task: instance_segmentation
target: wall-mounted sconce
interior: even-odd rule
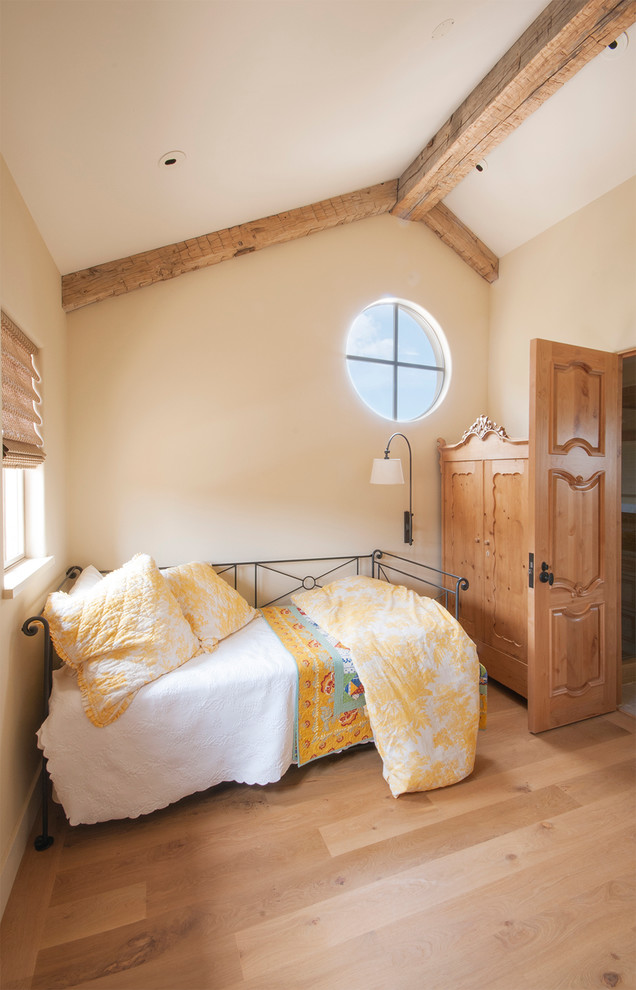
[[[389,452],[390,444],[395,437],[402,437],[407,444],[409,455],[409,509],[404,512],[404,542],[412,546],[413,540],[412,486],[412,455],[410,443],[402,433],[395,433],[390,437],[384,452],[384,458],[374,459],[370,481],[371,484],[404,484],[404,478],[400,458],[389,459]]]

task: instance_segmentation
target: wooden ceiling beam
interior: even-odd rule
[[[390,212],[397,195],[397,179],[346,195],[301,208],[102,264],[62,276],[62,306],[67,313],[97,302],[254,252],[275,244],[288,242],[333,227]],[[498,257],[443,204],[438,204],[423,218],[423,222],[474,270],[490,283],[498,278]]]
[[[584,65],[636,21],[636,0],[553,0],[481,82],[398,179],[279,214],[85,269],[62,276],[62,305],[66,312],[194,271],[276,244],[284,243],[323,230],[389,212],[404,219],[423,222],[489,283],[498,277],[498,258],[440,201],[489,152]]]
[[[464,224],[443,203],[439,203],[426,213],[421,221],[427,226],[468,265],[489,283],[493,282],[498,278],[499,270],[499,258]]]
[[[398,180],[398,198],[392,212],[403,219],[420,220],[469,173],[471,169],[570,78],[625,30],[636,22],[636,0],[553,0],[451,116]]]
[[[397,179],[269,217],[91,267],[62,277],[62,306],[66,312],[191,272],[277,244],[283,243],[338,226],[389,212],[396,200]]]

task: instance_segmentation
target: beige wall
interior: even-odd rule
[[[408,503],[404,489],[369,486],[372,458],[380,456],[395,425],[377,418],[358,398],[348,379],[344,355],[348,328],[361,308],[387,294],[406,298],[426,308],[444,328],[453,357],[452,383],[445,401],[432,416],[402,428],[412,444],[414,460],[415,553],[427,559],[438,556],[439,484],[436,438],[455,439],[486,406],[489,287],[424,227],[384,216],[316,235],[85,308],[69,315],[70,385],[70,468],[68,494],[72,560],[107,567],[118,565],[138,550],[152,553],[161,564],[199,558],[226,560],[368,552],[377,546],[402,551],[402,513]],[[406,446],[398,437],[390,449],[406,463]]]
[[[489,414],[514,437],[527,437],[529,413],[529,341],[537,337],[616,352],[636,346],[636,179],[632,179],[503,258],[500,267],[500,278],[492,287],[489,356]]]
[[[444,328],[453,357],[453,376],[447,399],[433,415],[404,428],[414,452],[415,557],[436,561],[439,551],[439,476],[435,439],[457,440],[478,414],[487,413],[515,436],[528,435],[528,341],[539,336],[617,350],[636,344],[636,312],[634,286],[636,180],[623,186],[501,260],[500,280],[490,288],[424,227],[385,216],[277,247],[84,309],[65,317],[59,306],[59,276],[4,165],[2,175],[2,306],[41,345],[46,425],[46,551],[55,561],[16,601],[1,601],[0,722],[0,819],[4,895],[23,847],[30,792],[37,768],[34,734],[40,713],[40,646],[19,634],[22,619],[38,609],[46,591],[69,562],[114,567],[141,549],[166,564],[194,558],[241,559],[370,551],[375,546],[402,551],[401,514],[406,505],[406,491],[368,485],[371,459],[380,455],[394,427],[371,413],[358,399],[349,383],[344,358],[347,331],[354,317],[367,304],[387,294],[409,299],[427,309]],[[405,446],[397,439],[391,451],[405,459]],[[68,331],[68,365],[65,361],[65,327]]]
[[[40,762],[34,734],[41,720],[42,702],[42,636],[28,640],[20,631],[23,620],[41,608],[48,588],[66,566],[67,554],[65,496],[66,404],[66,317],[60,306],[60,277],[4,163],[0,157],[2,215],[0,269],[0,298],[2,307],[40,348],[39,367],[43,378],[42,391],[46,461],[42,470],[44,475],[44,535],[39,551],[53,556],[53,560],[12,600],[0,599],[0,861],[2,872],[0,911],[4,907],[23,849],[35,805],[31,794]]]

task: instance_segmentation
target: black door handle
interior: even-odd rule
[[[539,576],[540,583],[547,583],[551,586],[554,581],[554,577],[553,573],[549,571],[549,566],[546,562],[542,562],[541,567],[541,572]]]

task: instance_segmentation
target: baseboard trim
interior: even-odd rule
[[[12,835],[7,855],[3,864],[0,876],[0,919],[4,914],[5,909],[33,828],[36,817],[40,809],[41,792],[39,786],[41,772],[39,768],[35,774],[23,807],[23,811]]]

